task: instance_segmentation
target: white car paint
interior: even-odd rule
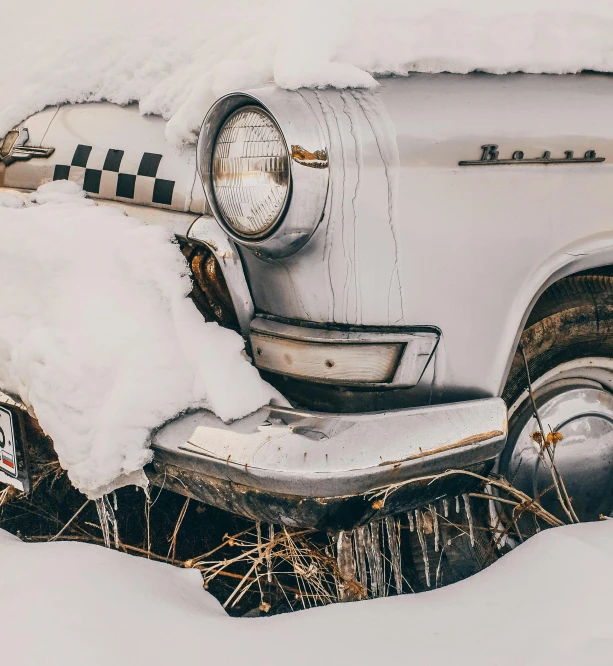
[[[330,156],[330,184],[323,219],[306,246],[287,258],[265,259],[239,247],[256,311],[307,321],[382,326],[436,326],[443,331],[437,354],[437,378],[443,401],[500,395],[522,327],[538,295],[556,279],[582,269],[613,263],[613,121],[613,79],[599,75],[416,75],[381,80],[378,92],[311,90],[283,93],[302,96],[310,106],[325,135]],[[125,149],[127,166],[133,173],[144,150],[161,154],[162,175],[177,182],[172,203],[159,209],[197,213],[205,211],[203,188],[196,174],[195,147],[177,155],[164,141],[164,120],[140,116],[135,106],[123,108],[104,103],[51,108],[25,121],[33,144],[56,147],[52,157],[0,167],[0,183],[7,187],[34,188],[53,177],[55,164],[69,164],[76,144],[93,145],[92,157],[100,163],[107,148]],[[484,144],[496,144],[505,159],[520,149],[529,158],[548,152],[558,158],[571,149],[578,157],[593,149],[605,162],[534,165],[459,166],[462,160],[478,160]],[[110,188],[98,196],[117,200]],[[422,382],[431,382],[434,374],[427,371]],[[152,206],[146,200],[130,202]]]

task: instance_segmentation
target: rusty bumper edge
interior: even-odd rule
[[[471,482],[466,475],[457,475],[433,483],[413,482],[396,491],[384,507],[378,507],[367,497],[371,491],[455,468],[486,473],[507,440],[506,404],[497,398],[448,405],[366,414],[324,414],[271,406],[235,424],[225,425],[207,411],[187,415],[165,426],[153,438],[154,461],[148,472],[152,482],[253,519],[308,527],[347,528],[385,514],[410,509],[444,496],[466,491]]]

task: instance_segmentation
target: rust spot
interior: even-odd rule
[[[291,145],[292,155],[292,159],[301,165],[313,168],[328,168],[329,163],[327,150],[316,150],[315,152],[311,152],[299,145]]]
[[[227,328],[239,331],[238,320],[222,270],[213,253],[205,246],[183,243],[181,249],[189,265],[193,278],[192,282],[193,286],[190,296],[204,317],[206,321],[214,321]]]

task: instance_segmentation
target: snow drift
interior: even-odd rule
[[[78,666],[198,664],[306,666],[322,662],[355,666],[410,663],[433,666],[492,664],[496,666],[565,666],[610,664],[613,639],[609,608],[613,590],[613,522],[558,528],[539,534],[476,576],[437,591],[325,607],[272,618],[238,619],[228,617],[214,598],[202,589],[202,579],[195,570],[183,570],[90,545],[73,543],[25,544],[0,529],[0,598],[3,602],[3,661],[21,666]]]
[[[269,402],[274,392],[242,356],[243,342],[239,334],[205,321],[187,296],[191,289],[186,262],[168,230],[127,217],[117,208],[95,205],[74,182],[58,181],[43,186],[25,202],[18,194],[0,194],[0,389],[18,394],[27,405],[32,407],[44,431],[52,438],[60,461],[75,486],[93,498],[121,485],[145,483],[142,467],[150,458],[148,440],[151,430],[190,407],[208,407],[224,420],[239,418]]]
[[[270,81],[291,89],[303,86],[375,87],[374,74],[445,71],[463,73],[475,70],[499,73],[520,71],[531,72],[568,73],[584,70],[613,71],[613,3],[609,0],[516,0],[507,3],[488,0],[319,0],[300,2],[296,0],[177,0],[173,2],[142,0],[107,0],[103,2],[24,0],[2,6],[3,46],[6,56],[19,62],[19,67],[5,67],[1,79],[0,135],[32,113],[55,103],[103,100],[124,104],[137,100],[143,113],[159,114],[168,119],[167,136],[175,144],[193,141],[208,107],[219,96],[231,90],[255,86]]]

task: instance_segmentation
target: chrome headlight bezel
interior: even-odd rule
[[[198,168],[209,205],[218,223],[233,240],[260,256],[273,258],[291,255],[303,246],[313,234],[323,216],[328,188],[329,171],[328,166],[328,150],[318,118],[303,97],[298,93],[272,88],[267,88],[249,93],[232,93],[218,100],[210,109],[204,121],[198,143]],[[288,155],[289,169],[288,191],[284,206],[274,223],[260,234],[247,236],[236,232],[225,219],[217,203],[213,181],[213,156],[217,137],[225,122],[237,111],[246,106],[257,107],[271,119],[283,138]]]

